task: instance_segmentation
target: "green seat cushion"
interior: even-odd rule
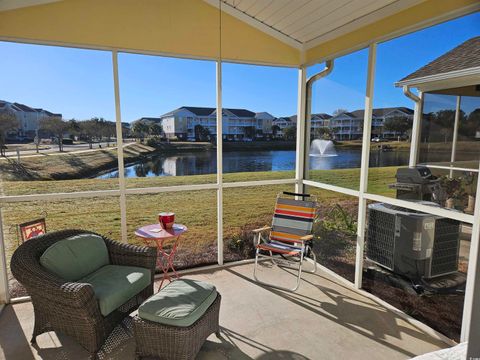
[[[81,279],[80,282],[88,283],[92,285],[96,297],[99,303],[100,311],[103,316],[106,316],[150,285],[151,281],[151,271],[145,268],[128,266],[114,265],[106,265],[89,275]]]
[[[44,252],[40,258],[41,265],[54,274],[68,281],[76,281],[104,266],[109,264],[109,257],[107,248],[105,242],[100,236],[92,234],[81,234],[64,239],[57,242],[52,245]]]
[[[143,319],[167,325],[182,327],[186,327],[191,325],[197,321],[205,312],[215,300],[217,296],[217,292],[214,286],[204,282],[188,279],[179,279],[170,283],[156,294],[152,296],[148,299],[139,307],[138,312],[139,317]]]

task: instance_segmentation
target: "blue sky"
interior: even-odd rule
[[[86,119],[96,116],[114,120],[114,105],[111,54],[107,52],[0,42],[0,66],[2,73],[0,80],[0,99],[21,102],[34,107],[41,107],[54,112],[61,112],[65,118]],[[200,61],[119,53],[120,84],[122,107],[122,121],[131,121],[143,116],[157,116],[183,105],[215,107],[215,62]],[[480,35],[480,12],[382,43],[378,45],[374,107],[413,106],[410,102],[393,83],[469,38]],[[296,113],[297,101],[297,69],[224,63],[223,68],[223,107],[247,108],[256,111],[267,111],[276,116],[286,116]],[[330,112],[340,107],[351,111],[363,107],[368,53],[365,49],[335,60],[335,71],[315,85],[313,96],[313,112]],[[309,68],[309,74],[322,69],[322,64]]]

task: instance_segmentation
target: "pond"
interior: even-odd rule
[[[216,173],[216,152],[211,150],[206,152],[199,152],[171,154],[156,154],[136,163],[125,165],[125,177],[130,178],[141,177],[197,175]],[[283,171],[295,169],[295,150],[273,150],[271,151],[237,151],[223,152],[223,173],[266,171]],[[310,157],[310,168],[314,170],[324,170],[346,168],[359,168],[361,160],[361,149],[337,149],[337,156]],[[408,165],[409,151],[397,151],[383,152],[374,149],[370,155],[370,167],[376,167]],[[118,169],[101,174],[98,178],[113,178],[118,177]]]

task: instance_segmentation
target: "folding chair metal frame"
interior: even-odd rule
[[[272,226],[265,226],[261,228],[253,230],[254,236],[254,245],[256,249],[254,268],[254,274],[253,274],[255,281],[261,284],[282,290],[292,291],[296,291],[299,287],[301,279],[302,269],[303,262],[310,260],[306,257],[307,253],[312,255],[313,265],[313,270],[302,270],[311,273],[315,273],[317,268],[316,257],[310,245],[314,235],[310,234],[300,237],[297,242],[292,242],[292,247],[296,247],[296,250],[290,252],[286,250],[283,254],[279,250],[275,251],[281,254],[281,256],[274,256],[273,252],[268,250],[262,250],[259,246],[263,243],[267,244],[271,241],[264,238],[263,234],[272,230],[273,220],[272,221]],[[297,271],[296,282],[295,286],[291,288],[276,285],[259,280],[257,276],[257,269],[260,256],[261,258],[269,258],[272,264],[279,267],[292,269]],[[310,195],[285,192],[277,195],[277,201],[281,196],[282,194],[305,198],[306,196],[311,197],[316,204],[316,198]],[[267,251],[269,255],[262,254],[261,251]]]

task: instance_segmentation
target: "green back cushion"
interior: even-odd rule
[[[197,321],[205,312],[215,300],[217,296],[217,292],[215,286],[204,282],[188,279],[179,279],[172,282],[144,302],[138,309],[138,315],[143,319],[168,325],[182,327],[188,327]]]
[[[105,242],[100,236],[91,234],[82,234],[67,238],[57,242],[51,246],[44,252],[40,258],[41,265],[54,274],[68,281],[76,281],[95,271],[101,267],[109,264],[109,257],[107,248]]]

